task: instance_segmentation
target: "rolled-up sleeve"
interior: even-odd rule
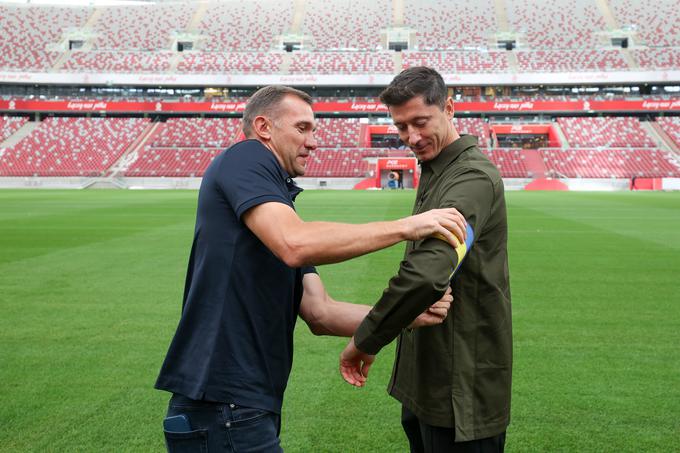
[[[377,303],[362,322],[356,331],[354,338],[356,346],[363,352],[374,354],[397,337],[401,331],[406,327],[426,309],[442,297],[448,286],[453,272],[458,262],[458,257],[454,248],[444,241],[430,238],[422,241],[409,252],[401,263],[397,275],[393,277]],[[436,207],[442,208],[451,207],[458,209],[472,226],[477,237],[489,216],[489,211],[493,198],[493,187],[484,172],[466,171],[447,181],[442,185],[443,189],[439,194],[440,200]]]
[[[370,354],[375,354],[383,347],[389,343],[407,326],[427,308],[442,297],[448,287],[451,274],[457,263],[458,257],[454,249],[447,242],[437,239],[426,239],[415,249],[411,251],[401,263],[398,274],[391,279],[388,286],[377,303],[362,322],[355,333],[355,344],[361,350]]]

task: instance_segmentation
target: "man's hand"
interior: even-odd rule
[[[448,242],[455,248],[460,243],[465,242],[466,236],[466,221],[462,214],[454,208],[447,208],[443,209],[434,209],[401,220],[406,223],[406,239],[414,241],[433,236],[440,236]]]
[[[340,372],[344,380],[348,383],[357,387],[361,387],[365,384],[370,367],[375,360],[375,356],[364,353],[355,347],[353,336],[349,343],[340,356]]]
[[[441,324],[446,319],[449,310],[453,301],[452,291],[450,287],[448,287],[445,293],[440,300],[436,302],[425,311],[418,316],[408,327],[411,329]]]

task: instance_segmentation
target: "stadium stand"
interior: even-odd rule
[[[177,68],[178,72],[201,73],[258,74],[267,74],[279,72],[281,66],[283,61],[283,55],[279,52],[188,52],[183,54],[183,59],[178,63]]]
[[[487,51],[483,52],[475,51],[441,52],[437,51],[429,52],[423,52],[407,51],[403,53],[403,69],[415,66],[428,66],[444,73],[466,73],[489,72],[505,72],[509,70],[509,66],[506,52],[502,51]]]
[[[628,65],[620,51],[616,50],[605,50],[584,49],[580,50],[544,50],[522,51],[516,52],[520,70],[526,72],[538,72],[591,71],[624,70],[630,69]]]
[[[531,177],[525,165],[525,157],[522,150],[498,148],[499,149],[485,149],[484,152],[500,171],[503,178],[526,178]]]
[[[22,117],[0,116],[0,143],[1,143],[12,135],[24,125],[28,121],[28,117]]]
[[[597,47],[599,43],[596,33],[607,29],[605,21],[594,0],[552,0],[548,2],[538,2],[534,0],[505,0],[508,20],[512,29],[524,36],[525,47],[536,49],[569,49],[580,48],[593,49]]]
[[[657,123],[661,126],[662,130],[673,140],[676,146],[680,147],[680,117],[661,117],[657,119]]]
[[[0,47],[0,55],[2,53],[3,67],[14,70],[24,70],[43,71],[52,67],[60,56],[59,52],[50,52],[31,49],[18,49],[14,46],[3,43]]]
[[[633,49],[632,52],[635,59],[640,67],[645,69],[668,70],[680,68],[680,48],[659,48]]]
[[[191,177],[202,176],[207,167],[216,155],[238,140],[240,129],[240,118],[170,118],[164,123],[160,123],[141,151],[124,172],[124,176],[137,177]]]
[[[93,43],[94,48],[108,50],[114,49],[118,51],[129,50],[168,50],[174,33],[184,30],[187,26],[196,7],[190,2],[177,3],[124,6],[110,6],[99,8],[101,14],[93,26],[97,36]]]
[[[48,45],[58,43],[66,30],[82,27],[91,13],[91,9],[86,7],[80,8],[44,6],[35,7],[24,5],[0,5],[0,30],[3,37],[0,47],[0,68],[16,70],[28,70],[43,71],[51,68],[60,56],[60,52],[47,50]]]
[[[0,176],[99,176],[119,159],[128,146],[139,136],[149,121],[141,118],[90,118],[52,117],[44,120],[36,130],[12,147],[5,149],[0,159]]]
[[[635,42],[642,45],[664,47],[680,47],[680,9],[676,0],[608,0],[612,12],[618,23],[622,28],[630,30],[635,33]]]
[[[317,118],[317,130],[315,134],[316,141],[319,148],[328,148],[355,147],[359,146],[361,126],[359,118]]]
[[[480,148],[484,148],[488,147],[489,128],[487,123],[482,118],[462,118],[454,117],[454,124],[458,132],[462,134],[470,134],[478,137],[478,145]]]
[[[368,161],[363,158],[363,150],[350,148],[344,149],[319,149],[311,151],[308,159],[305,177],[364,177],[368,175],[369,170],[372,166]]]
[[[220,148],[156,148],[146,147],[141,154],[129,167],[124,173],[125,176],[132,177],[201,177],[212,160],[224,149]]]
[[[378,50],[382,49],[380,32],[391,25],[392,2],[388,0],[377,0],[366,2],[357,2],[353,0],[306,0],[305,5],[305,12],[301,30],[303,35],[312,36],[311,48],[318,50]]]
[[[291,55],[290,73],[308,74],[312,73],[321,74],[355,74],[394,73],[394,63],[392,58],[392,54],[385,52],[296,52]]]
[[[595,0],[559,0],[537,3],[533,0],[484,0],[480,3],[467,0],[423,0],[358,2],[354,0],[311,0],[303,2],[264,0],[227,0],[220,2],[162,2],[151,5],[118,6],[56,7],[40,5],[0,5],[1,29],[6,38],[0,46],[0,69],[44,71],[49,70],[119,72],[274,74],[377,74],[396,73],[407,67],[424,64],[448,73],[632,70],[622,50],[611,49],[609,39],[603,33],[610,29]],[[618,25],[632,37],[631,57],[643,69],[667,70],[677,68],[680,57],[680,14],[674,0],[651,1],[605,0]],[[402,59],[387,51],[384,33],[392,27],[405,27],[415,34]],[[495,50],[497,34],[507,32],[517,40],[517,49],[511,53]],[[301,51],[292,52],[290,63],[286,60],[282,45],[287,35],[301,41]],[[185,35],[195,42],[193,50],[177,56],[174,46]],[[84,41],[84,47],[73,51],[67,50],[70,37]],[[403,19],[396,19],[393,13],[398,4],[403,6]]]
[[[0,71],[131,73],[158,74],[172,79],[178,74],[291,75],[290,80],[302,80],[304,75],[388,75],[416,65],[428,65],[448,74],[526,73],[545,72],[674,71],[680,67],[680,11],[676,0],[478,0],[314,0],[281,2],[274,0],[208,0],[203,2],[173,1],[145,5],[60,7],[40,5],[0,5],[0,28],[5,38],[0,46]],[[89,176],[119,172],[127,176],[200,176],[216,154],[237,140],[240,131],[238,118],[197,118],[141,119],[68,117],[46,119],[33,130],[27,127],[11,139],[12,145],[0,151],[0,175]],[[458,131],[479,136],[479,144],[507,178],[532,178],[536,172],[536,160],[556,176],[605,178],[678,175],[677,159],[666,151],[680,148],[680,118],[665,116],[647,124],[634,117],[558,117],[557,124],[569,143],[565,149],[493,149],[489,140],[489,123],[497,120],[492,118],[454,118]],[[363,123],[373,121],[368,118],[318,118],[317,149],[310,155],[307,176],[332,177],[364,177],[372,171],[376,157],[413,157],[409,149],[364,149]],[[632,100],[630,95],[604,90],[585,98],[581,92],[554,95],[505,87],[451,87],[458,101],[509,101]],[[345,87],[333,92],[339,95],[319,97],[320,102],[379,102],[365,87],[357,88],[358,97]],[[183,91],[172,100],[246,101],[241,87],[228,87],[235,95],[219,89],[199,100]],[[392,27],[409,35],[409,48],[399,52],[385,49]],[[29,120],[24,117],[1,117],[0,138],[4,141]],[[628,50],[612,47],[611,39],[615,33],[630,38]],[[36,96],[31,99],[76,99],[48,89]],[[514,51],[496,50],[502,38],[515,40]],[[178,53],[176,43],[185,38],[193,42],[193,49]],[[654,99],[677,99],[677,95],[658,88]],[[122,101],[126,99],[84,94],[83,99]],[[533,121],[531,112],[522,118],[504,118],[506,122]],[[129,101],[160,101],[159,97],[129,97]],[[83,40],[74,50],[68,50],[71,39]],[[293,42],[287,51],[282,47],[289,37]],[[642,90],[633,93],[639,101]],[[3,99],[22,99],[3,95]]]
[[[161,123],[148,143],[151,147],[168,148],[219,147],[223,148],[229,146],[237,141],[240,130],[240,118],[170,118],[165,123]]]
[[[416,29],[417,50],[459,50],[465,47],[479,47],[486,48],[490,39],[497,28],[495,16],[494,2],[490,0],[469,1],[465,0],[405,0],[404,26]]]
[[[670,154],[658,149],[541,149],[540,152],[550,173],[556,176],[572,178],[617,178],[648,177],[680,177],[680,166]]]
[[[70,71],[101,71],[124,72],[164,72],[170,70],[170,61],[173,56],[171,52],[108,51],[107,51],[73,51],[69,58],[64,64],[63,68]]]
[[[246,51],[265,52],[275,47],[277,37],[289,31],[292,23],[293,2],[270,0],[252,0],[246,1],[231,0],[227,1],[207,4],[209,9],[203,17],[196,31],[206,36],[201,49],[208,51]]]
[[[656,147],[655,143],[643,128],[637,118],[627,117],[616,118],[610,117],[587,118],[571,117],[558,118],[559,124],[564,132],[571,146],[585,148],[589,147],[634,148]]]

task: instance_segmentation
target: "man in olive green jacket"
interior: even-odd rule
[[[381,101],[387,105],[401,139],[412,148],[423,167],[413,214],[433,208],[454,207],[464,215],[474,234],[471,247],[464,256],[444,241],[433,238],[408,243],[398,274],[391,279],[381,298],[361,324],[340,358],[340,369],[346,382],[363,387],[370,366],[379,350],[398,336],[397,352],[392,376],[388,389],[390,394],[403,404],[402,423],[413,452],[476,451],[503,451],[510,412],[512,353],[511,309],[507,253],[507,222],[503,183],[498,170],[478,148],[476,137],[458,134],[452,122],[454,107],[441,76],[430,68],[416,67],[402,71],[381,95]],[[442,325],[414,330],[404,328],[421,312],[444,293],[452,276],[454,303],[447,320]]]

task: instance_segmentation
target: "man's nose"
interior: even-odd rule
[[[305,147],[310,150],[315,150],[317,147],[317,143],[316,139],[313,134],[310,134],[305,142]]]
[[[420,133],[415,128],[409,127],[408,134],[409,145],[415,145],[420,141],[421,137]]]

